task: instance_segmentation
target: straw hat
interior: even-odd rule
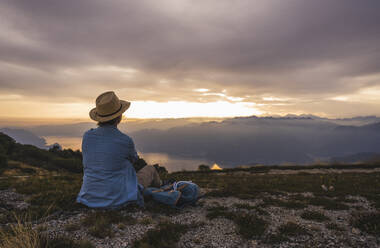
[[[119,99],[113,91],[103,93],[97,97],[96,102],[96,108],[93,108],[89,113],[90,118],[93,120],[101,122],[105,122],[113,119],[123,114],[130,106],[130,102],[126,101],[120,100]]]

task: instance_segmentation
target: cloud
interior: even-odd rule
[[[380,84],[379,69],[380,54],[378,48],[380,37],[378,30],[380,19],[378,12],[380,1],[372,0],[363,2],[352,0],[331,1],[325,0],[306,2],[300,0],[286,1],[273,0],[265,1],[225,1],[207,0],[195,5],[183,0],[148,1],[94,0],[77,1],[7,0],[0,3],[0,61],[1,65],[0,94],[20,95],[36,101],[65,101],[92,102],[98,93],[113,88],[125,98],[141,101],[177,101],[206,102],[223,100],[227,98],[260,104],[263,97],[292,98],[297,101],[286,101],[288,112],[307,111],[302,102],[311,101],[319,107],[311,111],[329,112],[329,99],[343,95],[351,95]],[[361,99],[361,104],[379,106],[380,102],[367,104],[366,99]],[[209,89],[206,93],[194,89]],[[356,80],[365,77],[373,77],[367,80]]]

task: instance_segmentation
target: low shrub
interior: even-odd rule
[[[373,212],[371,213],[355,213],[352,215],[351,222],[352,225],[357,228],[364,232],[380,237],[380,212]]]
[[[170,222],[163,222],[158,224],[158,225],[155,229],[151,229],[144,235],[142,239],[134,242],[133,247],[136,248],[171,248],[176,247],[176,244],[179,240],[182,235],[188,231],[190,227],[186,225],[172,223]]]
[[[301,216],[303,219],[315,221],[320,222],[331,220],[329,218],[322,213],[317,211],[311,211],[307,210],[302,213]]]
[[[287,222],[279,227],[278,230],[278,234],[288,237],[296,236],[309,235],[309,233],[305,228],[298,224],[293,222]]]
[[[84,226],[88,227],[88,231],[92,236],[100,238],[113,237],[113,233],[111,228],[111,224],[117,224],[121,223],[125,224],[129,224],[129,225],[137,223],[135,219],[129,216],[124,216],[118,211],[96,211],[89,214],[85,217],[81,221]]]
[[[260,237],[264,234],[267,228],[268,224],[268,222],[254,214],[240,214],[235,216],[234,221],[236,224],[238,233],[243,237],[247,239],[259,238]]]

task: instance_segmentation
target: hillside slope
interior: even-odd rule
[[[63,170],[75,173],[81,173],[83,168],[82,163],[82,154],[78,151],[74,151],[70,149],[61,150],[56,147],[48,150],[38,148],[32,145],[27,145],[16,143],[14,139],[0,132],[0,172],[8,166],[6,161],[10,160],[24,163],[52,171],[56,171]]]

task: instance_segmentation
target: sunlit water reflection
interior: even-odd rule
[[[196,170],[200,164],[204,164],[212,166],[214,162],[196,158],[183,158],[161,153],[147,153],[139,152],[139,156],[143,158],[149,164],[158,164],[165,167],[169,172],[185,170]],[[73,137],[51,136],[44,136],[45,139],[48,145],[51,145],[55,143],[59,143],[63,148],[70,148],[74,150],[81,149],[81,145],[82,139],[81,137]]]

